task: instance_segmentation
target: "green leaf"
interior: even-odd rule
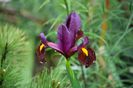
[[[49,0],[45,0],[39,8],[40,11],[48,2],[49,4]]]
[[[67,13],[68,15],[71,11],[71,0],[64,0],[64,1],[66,7]]]
[[[31,75],[32,69],[32,55],[31,44],[28,39],[28,38],[25,33],[21,30],[13,26],[9,25],[2,25],[4,26],[0,26],[0,83],[0,88],[22,88],[19,86],[23,86],[31,79],[32,73]]]

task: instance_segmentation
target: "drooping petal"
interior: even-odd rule
[[[47,41],[45,36],[44,33],[40,33],[39,37],[40,37],[41,42],[46,45],[47,45]]]
[[[62,25],[59,26],[58,31],[58,47],[66,54],[72,46],[73,44],[72,45],[73,40],[72,42],[72,37],[66,26],[62,24]]]
[[[58,52],[62,53],[63,55],[63,52],[59,47],[57,44],[51,42],[47,42],[47,45],[51,48],[57,51]]]
[[[41,64],[45,62],[46,62],[45,57],[45,51],[46,47],[42,42],[38,47],[36,52],[39,63],[41,63]]]
[[[85,63],[86,61],[86,57],[85,52],[84,54],[82,50],[79,50],[78,55],[78,59],[80,62],[81,63],[85,65],[87,65]]]
[[[66,25],[69,30],[74,32],[78,32],[76,31],[80,30],[81,24],[80,18],[78,14],[74,12],[72,12],[68,17],[66,21]]]
[[[86,67],[88,67],[92,64],[93,64],[96,59],[95,53],[93,49],[89,48],[87,49],[89,53],[89,59],[90,57],[89,61],[86,62]]]
[[[84,65],[86,66],[84,67],[88,67],[92,64],[93,64],[96,59],[95,52],[90,48],[87,49],[83,47],[83,48],[80,49],[78,55],[78,60]]]

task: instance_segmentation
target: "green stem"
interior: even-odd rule
[[[71,82],[72,87],[75,88],[81,88],[79,82],[75,76],[75,75],[72,69],[71,68],[70,63],[68,59],[66,59],[66,68],[69,78]]]
[[[84,72],[83,65],[81,64],[82,77],[84,82],[84,88],[87,88],[87,85]]]

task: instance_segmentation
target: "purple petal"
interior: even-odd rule
[[[72,12],[68,17],[66,21],[66,25],[69,30],[74,32],[78,32],[76,31],[80,30],[81,24],[80,18],[78,14],[74,12]]]
[[[73,43],[71,34],[70,33],[65,25],[60,25],[58,29],[58,46],[65,54],[69,51],[73,44],[71,43]]]
[[[45,35],[44,37],[44,33],[40,33],[39,37],[40,37],[42,43],[46,45],[47,45],[47,41]]]
[[[79,47],[75,46],[73,47],[72,47],[68,53],[68,57],[72,56],[76,51],[77,53],[78,48]]]
[[[88,37],[84,37],[83,42],[84,47],[85,45],[89,44],[89,38]]]
[[[83,47],[85,47],[88,43],[89,45],[89,38],[88,37],[84,37],[82,43],[78,46],[78,50],[82,48]]]
[[[50,42],[48,42],[47,45],[53,49],[63,54],[63,51],[59,48],[57,44]]]
[[[71,48],[71,52],[76,52],[78,47],[76,46],[75,46]]]

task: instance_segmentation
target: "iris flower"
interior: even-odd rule
[[[37,55],[41,63],[43,63],[45,60],[45,50],[48,46],[49,47],[55,50],[60,53],[67,59],[68,59],[76,52],[78,52],[78,59],[81,63],[87,67],[91,65],[96,59],[94,51],[89,47],[87,47],[87,46],[89,42],[88,37],[83,37],[83,33],[81,29],[81,23],[80,18],[78,14],[74,12],[72,12],[68,17],[65,23],[60,25],[59,25],[57,34],[58,42],[56,43],[51,42],[47,41],[47,40],[44,34],[42,33],[40,33],[39,38],[40,36],[41,43],[38,48],[37,51]],[[81,44],[79,45],[76,44],[77,40],[81,38],[82,36],[83,40]]]

